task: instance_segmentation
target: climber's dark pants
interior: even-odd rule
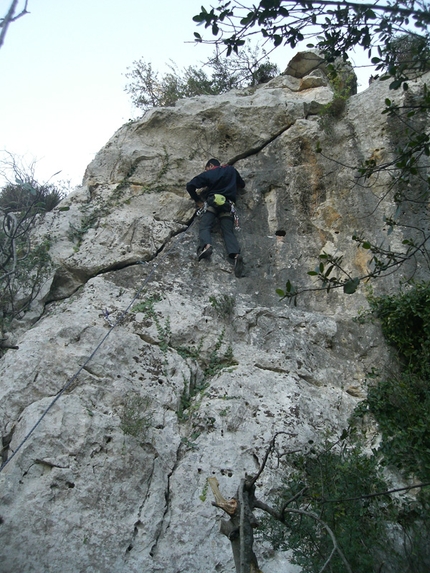
[[[216,214],[210,211],[205,211],[200,218],[199,231],[199,241],[200,247],[204,247],[207,244],[212,244],[211,231],[217,219],[219,219],[222,233],[227,252],[230,258],[234,258],[234,256],[240,252],[240,248],[234,233],[234,218],[232,214],[225,215],[220,217]]]

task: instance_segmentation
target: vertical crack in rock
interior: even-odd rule
[[[150,474],[147,483],[147,488],[146,493],[143,500],[138,509],[137,514],[137,518],[134,524],[134,529],[131,538],[130,542],[127,547],[126,554],[130,553],[134,546],[135,542],[139,529],[143,528],[144,524],[141,519],[144,507],[150,495],[151,490],[152,480],[154,475],[156,460],[158,459],[159,455],[157,451],[154,447],[149,444],[146,444],[152,449],[154,456]]]
[[[160,523],[157,529],[155,540],[151,548],[150,552],[150,556],[154,557],[157,549],[158,543],[160,539],[167,514],[170,508],[170,480],[176,469],[181,458],[180,451],[181,451],[182,443],[178,447],[176,454],[176,460],[171,471],[167,477],[167,484],[165,492],[165,505],[163,515]]]
[[[2,438],[1,462],[1,466],[2,465],[7,461],[8,457],[9,448],[13,435],[15,428],[15,424],[7,435],[6,433]]]

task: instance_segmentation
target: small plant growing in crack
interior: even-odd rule
[[[218,297],[212,296],[209,297],[209,301],[216,312],[219,318],[224,319],[231,317],[233,313],[235,305],[235,298],[231,295],[223,294]]]
[[[169,346],[171,336],[170,317],[166,318],[163,325],[156,313],[154,307],[155,302],[161,301],[161,295],[154,295],[139,303],[132,308],[133,312],[139,312],[144,314],[148,318],[153,320],[157,330],[159,346],[163,353],[166,354]]]
[[[217,340],[215,345],[209,357],[208,363],[204,371],[204,377],[206,378],[215,376],[218,372],[225,368],[236,365],[238,363],[234,360],[233,353],[231,344],[229,344],[225,352],[221,355],[219,352],[223,344],[225,335],[225,329],[223,329],[220,335]]]
[[[184,388],[181,396],[177,413],[178,419],[180,422],[184,422],[190,419],[195,411],[199,408],[201,400],[204,396],[204,392],[210,384],[203,379],[200,383],[197,382],[196,375],[191,374],[188,381],[184,376]],[[194,400],[199,394],[200,396],[200,400]]]
[[[201,355],[202,342],[200,342],[196,349],[181,347],[178,351],[183,358],[190,358],[196,362],[203,371],[203,378],[198,382],[196,374],[190,374],[189,380],[184,379],[184,388],[177,413],[179,421],[188,421],[199,408],[202,400],[205,394],[205,390],[209,387],[209,379],[217,374],[222,370],[237,364],[233,356],[233,351],[230,344],[224,353],[219,353],[224,342],[225,332],[224,328],[216,342],[207,360]],[[196,399],[198,395],[201,399]]]
[[[152,426],[152,416],[149,410],[151,403],[150,399],[139,394],[134,394],[126,398],[123,410],[120,416],[121,420],[120,427],[124,433],[132,436],[138,439],[142,442],[146,437],[148,429]]]
[[[203,488],[202,493],[199,497],[199,499],[203,502],[205,502],[207,497],[207,493],[209,484],[208,480],[206,478],[205,484]]]
[[[133,306],[132,311],[136,313],[141,313],[145,314],[145,316],[153,318],[155,314],[154,305],[157,302],[161,301],[162,297],[156,294],[146,298],[146,299]]]

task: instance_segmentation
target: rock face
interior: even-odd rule
[[[367,304],[362,289],[353,296],[336,293],[305,293],[293,307],[280,300],[275,291],[288,281],[303,285],[320,252],[341,254],[353,277],[363,273],[369,257],[350,240],[355,231],[375,241],[387,238],[382,219],[393,206],[388,177],[358,185],[355,168],[360,161],[391,156],[396,140],[389,118],[381,114],[388,87],[376,81],[364,92],[350,98],[342,117],[319,120],[318,111],[334,97],[325,75],[318,73],[310,80],[285,74],[255,88],[180,101],[174,108],[153,109],[137,121],[122,126],[87,168],[84,183],[41,222],[37,233],[51,235],[55,271],[28,320],[14,326],[19,350],[6,352],[0,363],[0,415],[5,457],[20,449],[0,474],[0,572],[111,573],[232,571],[234,567],[229,542],[218,533],[220,511],[211,506],[206,477],[217,476],[224,497],[233,497],[243,475],[256,473],[274,432],[287,432],[282,448],[294,450],[346,427],[351,411],[365,394],[366,371],[384,364],[389,357],[377,326],[351,321]],[[221,236],[215,231],[213,259],[196,262],[197,221],[192,223],[194,209],[184,187],[211,156],[233,163],[247,183],[238,200],[245,271],[237,280],[225,255]],[[286,556],[257,543],[256,550],[264,573],[297,571]],[[256,494],[264,498],[281,479],[275,464],[268,466]],[[398,283],[399,274],[380,282],[376,288],[386,292]],[[395,230],[392,244],[401,244],[403,236]]]

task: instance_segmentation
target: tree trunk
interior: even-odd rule
[[[246,479],[242,479],[238,491],[236,500],[227,501],[221,495],[218,489],[218,483],[216,478],[209,478],[209,482],[216,499],[213,505],[220,507],[230,515],[230,520],[221,520],[220,532],[230,540],[236,569],[236,573],[261,573],[259,568],[257,559],[253,551],[253,530],[258,524],[256,519],[252,512],[254,499],[255,486],[247,487]]]

